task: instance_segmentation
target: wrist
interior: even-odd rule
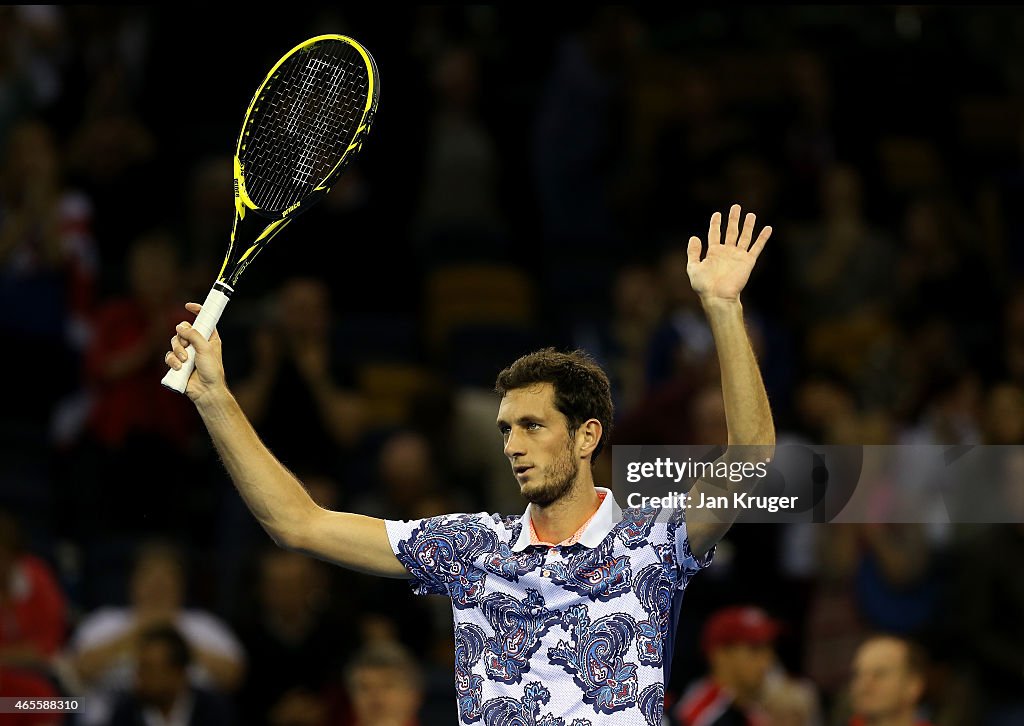
[[[201,396],[194,401],[196,407],[202,418],[206,419],[223,415],[233,406],[238,405],[225,383],[211,388],[203,392]]]
[[[700,301],[703,308],[708,314],[715,312],[742,312],[742,305],[738,297],[729,299],[717,297],[705,297],[701,296]]]

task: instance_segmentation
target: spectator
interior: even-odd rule
[[[234,722],[228,703],[215,693],[196,687],[189,682],[188,669],[191,662],[191,653],[185,638],[171,625],[156,625],[142,632],[140,636],[134,691],[119,698],[108,726],[229,726]]]
[[[107,719],[116,693],[130,687],[144,634],[149,627],[157,625],[175,625],[195,652],[189,672],[193,684],[230,692],[237,687],[243,675],[244,657],[242,647],[228,627],[217,617],[203,610],[183,608],[185,581],[184,565],[178,552],[164,544],[145,545],[140,552],[132,574],[130,586],[130,603],[128,607],[105,607],[85,617],[73,635],[71,649],[74,666],[88,693],[83,693],[84,722],[87,726],[102,723]]]
[[[183,397],[169,395],[157,382],[162,378],[159,349],[166,345],[166,327],[176,314],[176,297],[181,294],[177,243],[167,232],[155,231],[135,239],[129,253],[126,294],[104,302],[93,317],[93,336],[86,356],[85,367],[93,401],[85,437],[81,443],[73,484],[67,483],[73,514],[66,519],[80,528],[102,520],[107,533],[111,522],[122,529],[145,528],[150,534],[155,527],[169,534],[195,518],[185,508],[192,500],[177,490],[171,497],[164,488],[144,488],[141,492],[135,482],[159,474],[165,461],[185,456],[196,420]],[[140,509],[146,513],[146,519],[138,517]]]
[[[622,6],[598,8],[590,12],[585,26],[561,40],[553,67],[545,81],[537,115],[533,150],[534,166],[545,239],[563,241],[571,255],[585,248],[592,254],[602,247],[611,249],[614,223],[610,202],[619,170],[613,131],[626,89],[622,70],[627,67],[638,25],[631,10]]]
[[[96,442],[108,450],[123,450],[133,438],[145,436],[159,439],[178,453],[185,448],[194,418],[178,399],[167,395],[151,383],[162,377],[158,368],[160,347],[166,347],[166,325],[178,315],[176,300],[181,293],[177,242],[165,232],[155,231],[137,238],[129,253],[127,276],[128,288],[126,296],[106,301],[97,312],[94,321],[94,337],[87,356],[87,373],[94,387],[96,399],[90,422],[90,430]]]
[[[272,329],[257,330],[253,339],[253,368],[237,388],[237,399],[268,446],[273,446],[282,462],[293,468],[321,470],[336,474],[341,464],[328,456],[331,451],[350,451],[361,435],[362,403],[353,390],[354,376],[332,345],[332,315],[329,289],[321,280],[310,278],[291,278],[283,284],[277,296]]]
[[[688,286],[676,284],[679,279],[686,279],[687,258],[684,244],[677,244],[664,252],[660,261],[663,277],[662,285],[668,296],[668,307],[664,311],[662,321],[655,327],[647,344],[646,382],[649,389],[656,389],[673,380],[701,375],[711,366],[715,364],[715,353],[711,331],[701,310],[699,298]]]
[[[325,707],[321,694],[328,682],[339,674],[352,644],[352,636],[327,617],[324,575],[317,561],[301,555],[275,548],[264,553],[260,560],[259,609],[256,620],[240,631],[250,663],[238,700],[240,717],[247,726],[274,722],[271,714],[299,710],[322,712]]]
[[[400,518],[413,519],[432,516],[464,506],[469,502],[449,485],[441,486],[452,479],[438,472],[437,453],[423,434],[409,430],[396,432],[383,442],[378,454],[375,483],[372,490],[354,501],[352,510],[369,516],[379,516],[386,512],[397,511]],[[438,643],[447,649],[451,631],[446,604],[443,600],[430,598],[410,603],[405,600],[403,586],[391,578],[379,578],[356,574],[362,643],[368,644],[381,639],[403,642],[418,653],[425,653]],[[351,588],[354,583],[350,577],[337,578],[332,570],[335,588]]]
[[[434,516],[452,506],[452,499],[458,499],[457,493],[442,488],[435,453],[426,437],[419,433],[411,431],[398,431],[384,441],[378,455],[374,490],[356,498],[353,510],[369,516],[380,516],[385,512],[397,511],[399,518],[411,519],[421,517]]]
[[[766,679],[775,661],[774,643],[782,625],[758,607],[746,606],[724,608],[712,614],[702,631],[701,644],[710,666],[710,675],[690,685],[671,711],[672,723],[681,726],[757,726],[764,723],[765,716],[762,704]]]
[[[59,694],[45,678],[28,672],[0,667],[0,699],[31,698],[58,698]],[[13,712],[4,714],[3,719],[4,726],[57,726],[60,722],[60,717],[56,715],[29,711],[17,712],[12,709],[6,709]]]
[[[415,726],[419,723],[418,716],[423,699],[423,686],[421,673],[415,660],[404,648],[394,643],[374,645],[357,655],[347,668],[345,682],[354,717],[348,726]]]
[[[891,636],[875,636],[863,643],[855,654],[850,692],[853,717],[849,722],[850,726],[928,726],[926,722],[918,718],[918,707],[925,689],[926,659],[920,647],[908,640]]]
[[[29,423],[44,425],[54,402],[77,386],[76,359],[87,337],[87,325],[96,279],[96,253],[91,232],[92,206],[86,197],[66,185],[62,177],[61,160],[53,134],[47,126],[35,121],[24,121],[12,128],[4,141],[4,152],[0,169],[0,327],[21,358],[33,364],[22,367],[18,386],[10,386],[5,397],[3,420],[16,421],[21,429]]]
[[[44,674],[49,674],[51,660],[63,643],[66,625],[66,603],[56,578],[46,561],[24,551],[19,526],[11,514],[0,511],[0,667],[12,667],[34,670]]]
[[[646,391],[645,369],[648,344],[655,326],[661,317],[664,293],[661,280],[650,265],[630,264],[619,269],[616,274],[613,292],[613,306],[610,315],[597,315],[591,320],[581,320],[575,326],[572,335],[575,346],[588,350],[608,372],[613,394],[613,401],[616,411],[628,410],[641,401]]]
[[[427,154],[418,207],[413,226],[428,256],[438,244],[464,240],[465,246],[458,252],[466,252],[481,239],[493,240],[503,227],[498,202],[499,158],[491,132],[480,120],[477,108],[480,83],[478,59],[473,51],[465,48],[448,48],[436,60],[431,77],[436,105],[425,146]]]
[[[770,678],[767,683],[763,700],[768,726],[821,726],[821,714],[816,691],[810,683],[782,676],[777,678]]]

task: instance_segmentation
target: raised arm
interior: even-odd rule
[[[721,236],[721,213],[713,213],[709,227],[707,255],[701,260],[702,243],[698,237],[689,239],[687,272],[693,289],[699,296],[713,334],[720,366],[722,386],[728,430],[728,449],[723,458],[754,463],[771,458],[774,452],[775,432],[771,411],[759,368],[744,324],[740,293],[745,286],[758,256],[763,249],[772,231],[771,227],[765,227],[751,244],[756,218],[749,212],[740,228],[740,205],[732,205],[724,240]],[[728,530],[736,516],[736,511],[689,509],[687,532],[693,553],[702,557]],[[696,501],[702,491],[710,495],[722,495],[722,487],[728,485],[728,493],[748,491],[754,482],[746,479],[740,483],[697,481],[691,491]]]
[[[401,578],[410,576],[392,551],[383,520],[356,514],[327,511],[314,503],[303,486],[273,455],[261,441],[226,385],[221,356],[221,340],[215,330],[209,342],[186,321],[178,325],[165,360],[170,367],[179,369],[186,346],[191,345],[196,348],[196,368],[188,382],[186,393],[194,403],[233,482],[252,513],[277,544],[357,571],[383,576]],[[199,313],[200,305],[190,302],[186,307],[191,313]],[[296,421],[294,425],[300,428],[304,422]]]

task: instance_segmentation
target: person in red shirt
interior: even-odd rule
[[[57,699],[60,695],[46,679],[28,672],[9,669],[0,667],[0,698],[9,699]],[[57,726],[63,717],[59,714],[25,710],[21,711],[11,708],[11,713],[4,713],[0,721],[6,726]]]
[[[45,561],[22,550],[20,529],[15,519],[8,513],[0,511],[0,666],[28,669],[48,674],[51,659],[63,643],[66,632],[66,602],[54,575]]]
[[[177,246],[173,238],[162,232],[153,232],[137,239],[130,250],[127,265],[128,295],[103,302],[94,316],[92,341],[86,355],[86,371],[95,399],[89,422],[90,433],[97,443],[109,449],[123,449],[133,434],[154,437],[183,449],[195,427],[194,415],[180,397],[170,396],[159,386],[152,386],[153,377],[160,378],[160,352],[166,347],[168,322],[176,319],[175,296],[181,288]]]
[[[767,719],[759,703],[768,674],[775,662],[774,642],[782,625],[759,608],[750,606],[725,607],[711,615],[703,630],[701,644],[710,665],[710,675],[694,683],[686,690],[671,712],[672,723],[681,726],[766,726]]]
[[[849,722],[849,726],[931,726],[917,717],[918,705],[925,691],[926,657],[919,646],[903,638],[885,635],[870,638],[859,647],[854,657],[850,697],[854,715]]]
[[[197,462],[198,451],[188,447],[199,421],[186,401],[160,386],[160,349],[166,346],[166,329],[175,311],[170,301],[181,290],[177,243],[167,232],[153,231],[134,240],[125,267],[127,288],[125,294],[103,301],[92,318],[92,335],[84,359],[84,372],[91,404],[86,425],[71,464],[65,531],[86,542],[98,537],[167,535],[195,537],[212,529],[211,521],[197,514],[195,500],[205,481],[186,481],[172,492],[163,487],[139,487],[137,482],[153,480],[166,460]]]

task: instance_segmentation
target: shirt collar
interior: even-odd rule
[[[611,530],[617,518],[621,518],[621,509],[615,500],[611,490],[601,487],[594,487],[599,492],[605,492],[605,498],[585,529],[578,542],[588,548],[595,548],[602,542]],[[511,548],[511,552],[523,552],[530,544],[531,504],[529,504],[520,519],[521,527],[518,538]]]

